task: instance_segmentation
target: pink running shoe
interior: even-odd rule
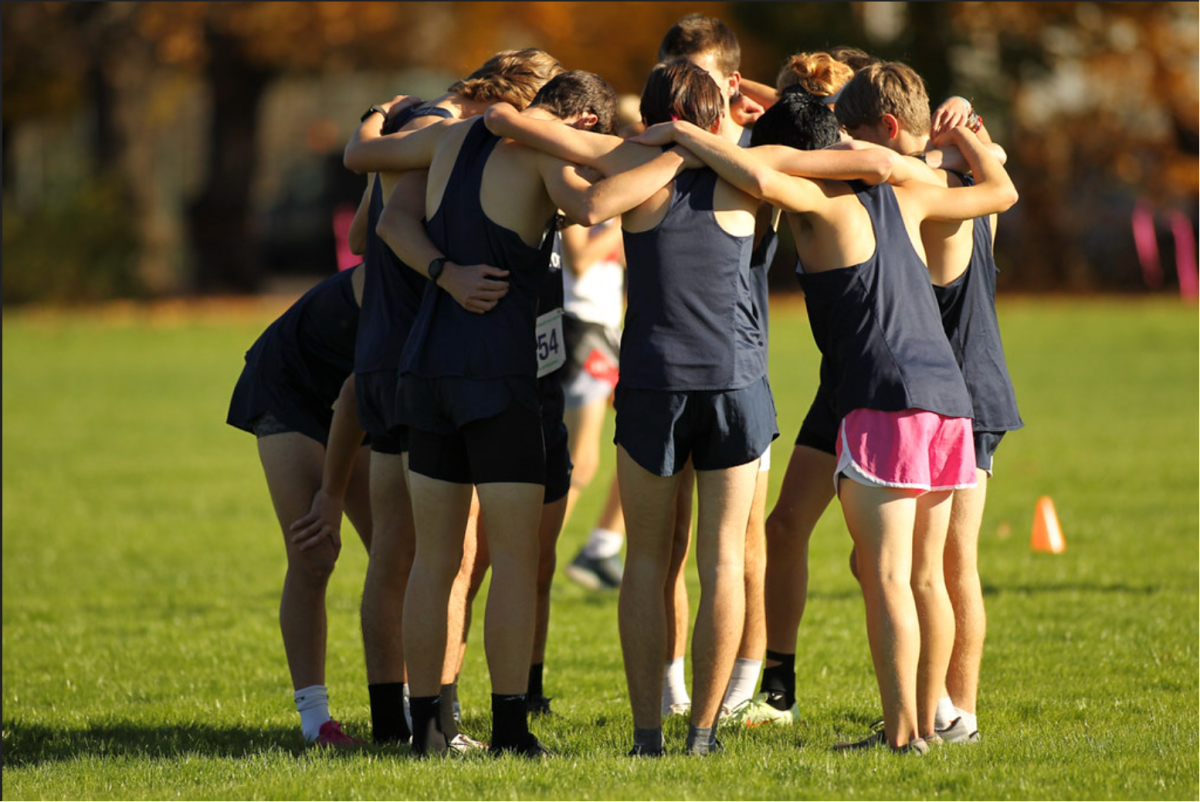
[[[341,728],[340,722],[331,719],[321,725],[315,744],[321,746],[351,747],[361,745],[363,741],[344,732]]]

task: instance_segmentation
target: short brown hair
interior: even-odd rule
[[[597,122],[590,130],[606,134],[615,134],[617,129],[617,93],[603,79],[593,73],[578,70],[561,73],[546,83],[533,99],[530,105],[547,109],[559,119],[568,119],[575,116],[591,113],[597,117]]]
[[[641,97],[640,109],[645,125],[650,125],[675,119],[686,120],[707,131],[720,121],[724,111],[724,99],[720,89],[709,73],[685,58],[679,58],[672,61],[656,65],[648,78]]]
[[[879,58],[870,55],[858,48],[845,45],[838,45],[826,51],[832,58],[849,66],[853,71],[857,71],[868,65],[880,62]]]
[[[775,87],[781,94],[788,86],[799,85],[810,93],[822,97],[830,97],[854,76],[854,71],[849,65],[835,59],[827,53],[800,53],[790,56],[778,74]]]
[[[923,80],[914,70],[901,62],[880,62],[863,68],[843,87],[836,103],[835,112],[841,125],[848,129],[877,125],[884,114],[890,114],[895,117],[903,129],[914,135],[928,134],[930,128],[931,116],[929,100]]]
[[[740,46],[736,36],[731,29],[718,19],[695,13],[684,17],[667,31],[660,45],[658,56],[659,62],[667,62],[680,58],[687,58],[712,52],[715,57],[717,67],[723,75],[728,76],[740,69]]]
[[[520,50],[508,50],[497,53],[466,78],[456,82],[448,88],[449,92],[458,94],[469,100],[480,102],[508,102],[519,110],[525,109],[537,93],[550,79],[564,72],[564,67],[558,60],[544,51],[532,47]]]

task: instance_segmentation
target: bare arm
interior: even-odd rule
[[[771,108],[778,101],[778,94],[775,88],[765,84],[742,77],[740,83],[740,91],[748,97],[762,106],[764,110]]]
[[[599,232],[593,227],[586,227],[578,225],[569,225],[560,231],[565,267],[575,276],[582,276],[593,265],[607,258],[622,247],[623,237],[620,226],[615,224],[603,227]]]
[[[586,226],[591,226],[639,206],[673,180],[688,163],[684,153],[674,148],[638,167],[612,175],[594,184],[590,184],[579,173],[575,166],[551,157],[541,159],[544,182],[551,198],[569,219]]]
[[[401,260],[428,279],[428,266],[433,260],[445,256],[429,238],[424,223],[424,206],[427,177],[427,171],[408,172],[398,180],[386,204],[375,231]],[[502,280],[509,272],[487,265],[462,266],[447,260],[437,284],[467,311],[481,314],[492,309],[508,290],[508,283]]]
[[[461,121],[455,120],[442,120],[414,130],[408,128],[393,134],[385,135],[381,133],[385,117],[379,114],[372,114],[358,127],[348,143],[344,152],[343,162],[345,167],[357,173],[376,172],[401,172],[412,169],[423,169],[428,167],[432,161],[437,145],[447,129]]]
[[[493,134],[503,136],[562,160],[592,167],[607,176],[642,164],[654,158],[658,151],[631,143],[619,137],[572,128],[557,121],[542,119],[518,112],[508,103],[495,103],[484,115],[485,123]]]
[[[951,130],[937,141],[938,146],[950,143],[961,149],[977,181],[974,186],[949,189],[915,182],[905,187],[920,201],[926,219],[953,221],[964,220],[1005,211],[1018,201],[1018,193],[1004,168],[977,136],[962,125]]]
[[[330,538],[337,553],[341,549],[340,527],[342,523],[345,495],[353,471],[355,460],[365,434],[359,423],[357,413],[354,375],[352,373],[344,382],[336,402],[325,454],[321,486],[315,494],[308,514],[291,524],[292,541],[302,552],[318,545],[323,538]]]

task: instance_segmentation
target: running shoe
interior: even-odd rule
[[[770,704],[766,693],[759,693],[751,699],[736,707],[730,717],[733,723],[752,728],[767,724],[786,726],[803,723],[799,712],[798,703],[794,703],[789,710],[780,710]]]
[[[677,703],[669,705],[664,704],[663,709],[663,718],[668,718],[672,716],[682,716],[687,717],[690,713],[690,701],[687,702]]]
[[[962,717],[959,717],[954,720],[948,728],[937,730],[936,735],[943,741],[950,744],[965,743],[976,743],[980,741],[981,737],[978,731],[969,731]]]
[[[520,746],[498,747],[494,745],[489,748],[489,752],[492,756],[499,757],[505,754],[515,754],[530,759],[538,759],[552,756],[551,752],[532,734],[528,734],[526,739]]]
[[[915,739],[900,747],[892,747],[888,742],[884,730],[878,730],[866,738],[856,742],[839,742],[833,746],[834,751],[845,752],[859,751],[881,747],[887,747],[897,754],[909,754],[924,755],[928,753],[929,747],[925,740],[921,738]]]
[[[488,748],[488,744],[472,738],[460,732],[448,742],[448,747],[450,751],[458,754],[463,754],[477,750],[484,750]]]
[[[315,743],[319,746],[354,747],[364,743],[361,739],[351,736],[342,730],[340,722],[331,719],[321,725]]]
[[[551,709],[550,704],[552,698],[543,696],[529,696],[527,699],[527,709],[530,717],[551,716],[555,715]]]
[[[623,563],[618,553],[604,558],[589,557],[582,549],[565,568],[566,575],[579,584],[591,590],[600,590],[619,589],[623,574]]]

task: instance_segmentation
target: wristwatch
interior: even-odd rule
[[[439,279],[443,272],[447,257],[442,256],[434,259],[429,263],[427,270],[430,280],[436,286]]]
[[[360,122],[365,122],[372,114],[379,113],[386,119],[388,114],[388,112],[377,104],[370,107],[360,118]]]

